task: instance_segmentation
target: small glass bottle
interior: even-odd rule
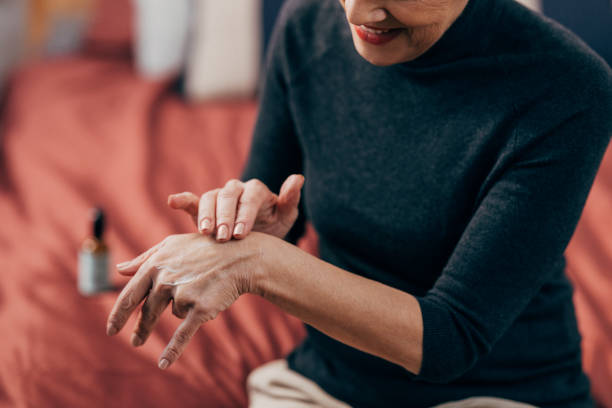
[[[103,240],[103,236],[105,224],[105,219],[103,211],[99,208],[95,208],[92,213],[92,231],[93,235],[86,238],[81,247],[78,259],[78,291],[85,296],[89,296],[112,289],[108,278],[109,252],[107,247]]]

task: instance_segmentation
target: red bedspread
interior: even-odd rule
[[[575,287],[574,301],[577,311],[579,327],[583,337],[583,364],[591,379],[593,394],[601,407],[612,408],[612,143],[608,148],[588,199],[580,221],[566,253],[567,261],[567,271]]]
[[[0,303],[0,407],[68,407],[144,406],[217,407],[246,405],[244,382],[249,371],[263,362],[285,355],[304,335],[301,324],[258,297],[245,296],[215,320],[204,325],[177,364],[164,373],[156,367],[157,358],[179,321],[167,311],[145,347],[134,349],[129,344],[129,329],[112,339],[104,335],[106,318],[117,292],[85,299],[76,292],[76,253],[88,230],[88,209],[98,204],[106,208],[109,224],[107,239],[115,262],[129,259],[170,234],[193,230],[188,217],[165,207],[167,194],[187,190],[199,193],[222,185],[227,179],[238,176],[247,154],[257,106],[252,102],[219,103],[189,106],[167,90],[167,84],[143,82],[134,75],[127,61],[74,58],[21,69],[13,82],[0,134]],[[612,155],[608,152],[575,236],[568,250],[568,268],[576,287],[576,303],[581,330],[584,336],[585,366],[591,376],[595,394],[604,406],[612,407],[612,301]],[[302,241],[303,247],[313,251],[314,239]],[[126,280],[114,274],[115,284],[122,285]]]
[[[230,178],[238,176],[247,154],[256,111],[255,102],[219,103],[190,107],[167,91],[167,84],[143,82],[133,74],[128,62],[70,59],[25,68],[15,77],[3,122],[0,197],[0,328],[0,400],[3,406],[38,407],[200,407],[245,406],[244,377],[256,366],[287,353],[303,336],[302,324],[256,296],[244,296],[227,311],[201,329],[177,364],[166,372],[156,369],[156,361],[179,321],[167,311],[146,346],[136,349],[129,346],[129,329],[114,338],[105,337],[105,321],[118,292],[86,298],[76,292],[76,254],[83,239],[88,233],[89,208],[98,204],[106,208],[109,224],[106,240],[112,251],[113,262],[129,259],[172,233],[193,231],[190,218],[166,207],[167,194],[187,190],[200,193],[222,185]],[[115,283],[122,286],[125,280],[114,274]]]

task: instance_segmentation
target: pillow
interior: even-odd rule
[[[262,0],[200,0],[195,4],[193,37],[188,55],[185,83],[185,91],[189,99],[199,101],[222,98],[248,98],[254,96],[258,83],[261,63],[262,33]]]
[[[134,0],[134,16],[135,20],[134,27],[135,36],[134,41],[136,67],[143,76],[151,78],[161,77],[177,73],[182,69],[185,59],[186,47],[190,26],[191,16],[195,3],[190,0]]]

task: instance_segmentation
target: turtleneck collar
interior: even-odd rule
[[[493,19],[492,6],[493,0],[469,0],[463,11],[437,42],[428,50],[423,54],[414,60],[396,65],[407,70],[417,69],[417,70],[429,68],[453,62],[466,57],[477,55],[482,51],[486,44],[487,38],[487,32],[486,25]]]

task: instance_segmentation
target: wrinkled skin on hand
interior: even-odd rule
[[[121,330],[130,316],[144,300],[132,338],[132,345],[137,346],[142,345],[147,339],[157,323],[160,316],[171,301],[173,314],[184,320],[177,329],[160,358],[159,367],[164,369],[174,362],[181,355],[190,339],[204,322],[214,319],[220,312],[228,308],[240,295],[249,292],[252,272],[260,263],[261,251],[257,241],[257,234],[250,235],[248,238],[220,244],[211,237],[196,233],[170,236],[133,260],[117,265],[120,273],[133,276],[119,295],[108,319],[107,334],[113,335]]]

